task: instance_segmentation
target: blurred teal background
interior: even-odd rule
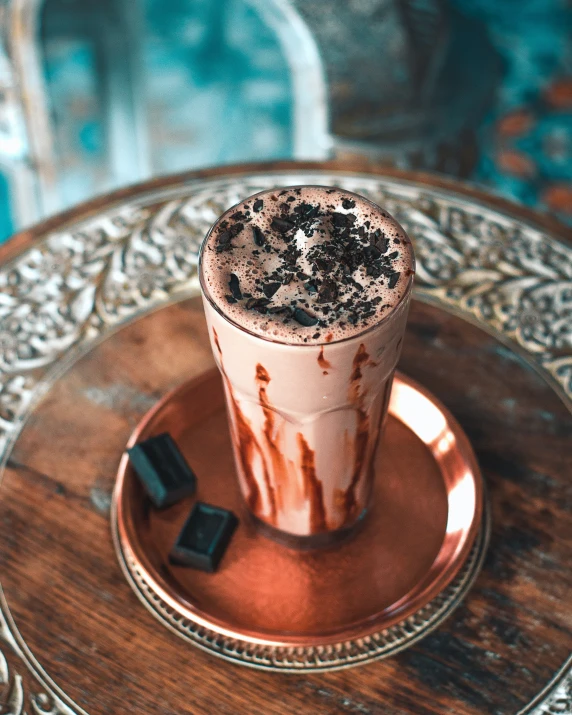
[[[140,0],[140,16],[142,32],[140,67],[144,90],[141,100],[150,138],[147,174],[158,175],[194,168],[249,161],[295,157],[292,125],[294,96],[288,64],[275,34],[250,3],[239,0]],[[448,9],[463,18],[466,26],[484,34],[499,59],[498,77],[471,139],[476,155],[464,177],[481,183],[499,193],[572,222],[572,5],[564,0],[452,0]],[[51,26],[49,0],[44,14],[43,43],[43,71],[54,138],[54,150],[60,209],[122,185],[126,181],[109,173],[106,130],[97,78],[102,62],[90,43],[80,37],[64,36]],[[5,173],[0,175],[0,241],[11,235],[16,223],[10,207],[10,191]],[[481,67],[476,63],[472,70],[477,84]],[[471,84],[463,79],[465,92],[472,93]],[[356,16],[364,8],[355,3]],[[366,143],[359,151],[368,154]]]

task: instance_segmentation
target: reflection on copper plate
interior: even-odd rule
[[[131,437],[129,445],[165,430],[171,433],[199,478],[197,498],[235,511],[241,522],[217,573],[211,574],[169,564],[168,553],[193,503],[192,498],[160,512],[152,508],[124,455],[121,461],[114,496],[114,522],[120,554],[141,583],[179,617],[226,638],[263,647],[325,647],[378,633],[416,613],[446,589],[466,562],[481,525],[483,494],[482,479],[468,440],[454,418],[425,389],[400,374],[395,379],[386,426],[376,458],[376,475],[372,503],[362,526],[350,539],[327,549],[304,552],[288,548],[262,535],[251,521],[242,502],[236,478],[219,373],[213,370],[170,393],[147,414]]]

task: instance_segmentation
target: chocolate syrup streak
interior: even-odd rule
[[[213,326],[213,339],[218,353],[221,360],[222,362],[222,352],[219,341],[217,332],[216,331]]]
[[[281,507],[283,501],[280,486],[280,482],[287,480],[288,476],[287,466],[279,445],[278,435],[274,436],[275,428],[275,413],[270,403],[267,393],[267,387],[271,379],[266,369],[259,362],[256,367],[256,380],[259,390],[259,401],[262,408],[265,419],[263,431],[264,437],[270,456],[272,463],[272,470],[274,482],[274,487],[268,482],[268,489],[272,490],[273,504],[273,520],[275,521],[276,514],[279,502]]]
[[[255,451],[260,455],[265,475],[265,481],[267,481],[267,471],[263,456],[252,429],[241,411],[233,394],[232,389],[227,380],[227,386],[232,407],[232,421],[235,427],[234,438],[239,457],[243,475],[248,487],[247,505],[254,514],[261,515],[262,511],[262,496],[252,468]]]
[[[362,397],[360,396],[362,372],[362,368],[366,366],[376,367],[377,363],[372,360],[368,354],[364,343],[360,343],[352,364],[352,372],[350,376],[350,398],[357,403]]]
[[[350,483],[344,494],[343,506],[345,513],[345,520],[349,521],[358,515],[355,512],[357,507],[356,490],[361,477],[364,465],[369,448],[369,426],[370,422],[367,413],[363,410],[357,407],[357,425],[356,434],[354,442],[354,467]]]
[[[394,373],[388,379],[384,388],[384,393],[382,399],[382,403],[380,417],[376,432],[375,438],[376,442],[379,438],[381,432],[384,425],[384,419],[386,418],[393,385]]]
[[[299,432],[297,436],[298,445],[300,450],[301,466],[301,470],[304,480],[305,495],[309,502],[310,508],[310,534],[316,534],[327,530],[327,524],[324,503],[323,486],[316,473],[315,462],[315,452],[310,448],[303,435]]]
[[[332,369],[331,363],[325,358],[324,353],[324,346],[321,347],[317,360],[319,366],[325,371]]]
[[[371,360],[364,343],[360,343],[353,361],[349,392],[350,398],[354,403],[356,407],[357,424],[354,442],[354,466],[350,483],[344,494],[343,501],[343,508],[345,512],[345,520],[349,521],[356,517],[357,502],[356,497],[356,491],[365,466],[366,470],[363,478],[367,478],[371,466],[366,464],[366,460],[370,463],[373,451],[370,441],[370,420],[364,404],[366,393],[361,390],[362,370],[365,366],[376,366],[377,364]]]
[[[229,398],[229,404],[231,411],[231,424],[233,428],[233,438],[238,454],[244,478],[248,489],[247,504],[251,511],[258,516],[262,517],[262,495],[252,467],[254,460],[255,452],[259,456],[262,466],[265,485],[267,489],[268,499],[271,511],[271,519],[275,523],[276,515],[276,507],[274,490],[270,482],[266,461],[262,450],[248,421],[242,412],[234,395],[232,387],[223,368],[223,357],[216,331],[213,327],[213,336],[221,364],[221,370]]]

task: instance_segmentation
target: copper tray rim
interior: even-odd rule
[[[131,471],[127,454],[123,453],[118,469],[111,505],[111,525],[117,557],[123,568],[123,560],[132,562],[141,579],[155,595],[183,618],[222,637],[264,647],[280,648],[330,646],[355,639],[367,637],[396,625],[414,614],[432,601],[452,583],[469,557],[483,521],[484,486],[480,468],[468,437],[451,412],[426,387],[397,371],[394,384],[401,384],[413,389],[438,409],[456,440],[458,452],[462,454],[473,480],[475,495],[475,505],[470,524],[444,568],[439,568],[439,562],[447,544],[447,533],[441,548],[428,572],[412,589],[389,607],[366,619],[343,627],[315,633],[309,635],[258,631],[252,632],[230,626],[196,607],[168,584],[156,571],[139,542],[129,506],[122,497],[125,483]],[[218,373],[217,368],[211,368],[176,387],[159,400],[142,418],[128,440],[126,449],[133,445],[152,423],[154,418],[181,392],[189,390],[209,377],[214,378]]]
[[[260,646],[243,638],[230,640],[218,633],[202,627],[188,627],[198,625],[193,622],[186,624],[174,615],[169,613],[169,607],[157,601],[156,596],[145,581],[140,579],[119,545],[117,529],[113,530],[113,540],[119,560],[121,569],[139,601],[156,620],[177,636],[208,654],[237,665],[272,673],[294,674],[307,673],[325,673],[347,669],[385,659],[407,649],[437,629],[461,603],[476,580],[482,568],[490,541],[492,526],[492,517],[485,484],[482,522],[473,546],[459,573],[447,588],[435,599],[407,619],[401,619],[393,626],[364,638],[337,642],[334,646],[286,647]]]

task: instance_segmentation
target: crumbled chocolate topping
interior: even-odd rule
[[[274,321],[286,323],[292,320],[304,328],[316,326],[323,328],[331,327],[360,326],[397,302],[390,297],[385,303],[377,293],[379,287],[384,295],[396,289],[403,271],[407,277],[412,273],[402,261],[409,242],[392,223],[381,222],[385,230],[380,229],[379,212],[374,208],[368,213],[358,201],[337,189],[325,190],[320,201],[313,201],[299,189],[286,189],[242,205],[218,224],[213,242],[216,253],[231,254],[219,257],[225,266],[233,267],[231,252],[240,248],[241,262],[230,275],[228,285],[230,293],[223,296],[230,306],[239,302],[247,310],[273,317]],[[321,333],[313,332],[307,337],[317,341]],[[338,198],[328,198],[338,190]]]
[[[229,285],[230,291],[233,298],[237,301],[243,300],[243,296],[240,287],[239,279],[236,274],[232,273],[230,278]]]
[[[268,299],[271,299],[281,286],[281,283],[277,282],[271,282],[263,285],[262,290],[265,295]]]
[[[305,327],[315,326],[318,322],[318,319],[301,308],[295,308],[293,315],[294,319],[301,325]]]
[[[230,250],[232,249],[232,240],[243,230],[244,226],[243,222],[238,222],[228,228],[225,225],[225,230],[219,234],[218,239],[217,251],[220,252]],[[243,215],[239,212],[240,216]]]
[[[388,283],[389,288],[394,289],[397,284],[401,275],[400,272],[395,272],[390,274],[389,278]]]
[[[287,219],[279,217],[274,217],[272,220],[271,227],[275,230],[283,234],[286,233],[295,227],[295,224],[291,221]]]
[[[249,298],[246,303],[246,308],[250,310],[255,310],[261,312],[265,312],[266,307],[271,303],[270,299],[264,298]]]
[[[334,301],[337,297],[338,293],[336,283],[330,280],[324,280],[321,285],[318,291],[318,303],[330,303]]]
[[[260,247],[264,246],[266,242],[265,236],[262,230],[257,226],[255,225],[252,227],[253,231],[253,235],[255,244]]]

